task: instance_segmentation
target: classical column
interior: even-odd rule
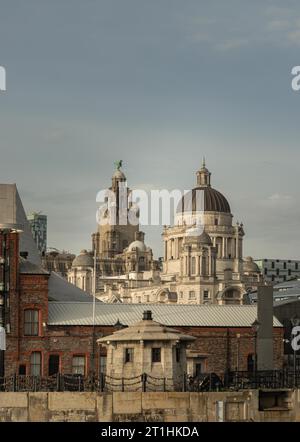
[[[222,258],[225,258],[226,257],[225,252],[225,237],[222,237]]]
[[[237,233],[236,237],[235,242],[236,240],[236,245],[235,250],[236,256],[234,257],[239,258],[239,237]]]
[[[200,274],[200,269],[199,260],[199,256],[198,254],[195,258],[196,262],[195,260],[195,267],[196,273],[195,271],[196,276],[199,276]]]

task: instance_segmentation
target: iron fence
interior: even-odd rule
[[[142,391],[147,392],[156,391],[190,391],[192,392],[240,390],[247,389],[270,389],[293,388],[300,388],[300,370],[295,372],[290,370],[275,370],[271,371],[257,371],[256,373],[247,371],[232,371],[221,374],[211,373],[202,373],[196,376],[192,377],[185,374],[176,378],[161,377],[157,377],[143,372],[140,376],[126,377],[114,377],[103,374],[98,377],[67,374],[59,374],[47,377],[39,376],[15,375],[0,378],[0,391],[30,392],[43,391],[53,391],[57,392],[62,391],[85,392],[94,391],[99,392],[130,391]]]

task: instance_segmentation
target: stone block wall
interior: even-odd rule
[[[280,405],[272,408],[270,398],[266,399],[264,407],[258,390],[246,390],[238,392],[207,392],[199,393],[177,392],[133,392],[95,393],[49,392],[27,393],[0,393],[0,422],[74,422],[78,421],[83,422],[197,422],[234,421],[300,421],[300,390],[279,392],[285,396]]]

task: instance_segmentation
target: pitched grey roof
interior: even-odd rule
[[[250,327],[257,317],[257,305],[245,305],[241,306],[227,305],[223,306],[213,305],[149,304],[113,304],[97,303],[95,321],[96,325],[103,325],[112,326],[119,320],[122,324],[127,325],[133,324],[141,319],[144,310],[151,310],[153,315],[153,320],[168,326],[192,326],[215,327]],[[49,325],[92,325],[92,300],[89,302],[71,302],[67,303],[63,302],[55,302],[49,303]],[[274,316],[273,323],[275,327],[281,327],[281,324]]]
[[[55,272],[51,272],[49,280],[48,293],[49,301],[57,301],[68,303],[85,303],[88,301],[92,302],[93,296],[70,283],[65,279]],[[102,302],[96,299],[97,304]],[[52,302],[49,303],[49,308],[52,303]]]
[[[20,235],[20,243],[19,247],[20,251],[24,251],[28,252],[28,260],[37,265],[41,265],[41,260],[34,240],[31,231],[17,188],[15,184],[0,184],[0,225],[15,225],[23,231]]]
[[[46,274],[50,275],[50,273],[41,267],[25,259],[21,258],[20,259],[20,263],[19,267],[21,275],[22,274]]]

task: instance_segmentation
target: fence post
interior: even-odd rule
[[[16,373],[14,373],[13,378],[13,392],[16,392],[17,390],[17,377]]]
[[[37,376],[33,376],[33,391],[36,392],[37,390]]]

